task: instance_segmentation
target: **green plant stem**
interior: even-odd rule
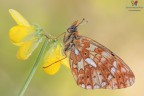
[[[39,62],[41,58],[41,57],[43,54],[46,48],[48,43],[48,39],[46,38],[43,45],[37,58],[34,65],[33,66],[33,67],[25,82],[21,90],[20,91],[18,96],[23,96],[27,88],[35,73],[39,64]]]

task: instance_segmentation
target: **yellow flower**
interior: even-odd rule
[[[17,53],[17,58],[22,60],[26,60],[38,46],[39,44],[42,40],[43,33],[42,32],[41,28],[38,26],[34,26],[29,23],[20,13],[15,10],[11,9],[10,8],[9,12],[17,24],[17,25],[11,28],[9,32],[9,37],[10,39],[13,44],[20,47]]]
[[[17,24],[17,25],[11,28],[9,32],[9,37],[12,43],[15,45],[20,47],[17,53],[17,58],[22,60],[26,60],[38,46],[39,44],[42,40],[43,35],[42,30],[39,26],[34,26],[32,25],[18,12],[16,10],[10,9],[9,11],[12,17],[15,21]],[[66,58],[62,60],[60,60],[66,56],[63,55],[62,48],[61,44],[56,41],[51,39],[53,41],[52,44],[49,49],[46,53],[44,59],[44,63],[43,68],[45,72],[52,75],[56,73],[60,68],[61,64],[65,65],[66,67],[70,68],[69,66],[69,62],[68,58]],[[50,65],[52,66],[49,66]]]
[[[57,73],[60,68],[61,64],[65,65],[66,67],[70,68],[69,63],[69,62],[68,58],[66,58],[62,60],[61,59],[65,57],[62,53],[62,47],[60,43],[56,43],[56,46],[54,43],[52,47],[51,45],[51,49],[48,50],[45,55],[44,59],[43,70],[48,74],[52,75],[56,73],[56,71]],[[49,66],[50,65],[52,66]]]

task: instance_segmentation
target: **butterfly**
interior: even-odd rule
[[[67,56],[67,52],[69,52],[69,57],[70,67],[74,78],[78,86],[79,86],[85,89],[102,89],[100,88],[107,89],[119,89],[128,87],[134,84],[135,77],[133,73],[129,67],[127,66],[123,60],[107,48],[102,45],[94,40],[84,36],[80,36],[77,29],[80,24],[84,21],[84,18],[81,22],[75,21],[67,30],[67,32],[68,34],[65,33],[63,41],[64,45],[64,52],[66,56],[65,59]]]

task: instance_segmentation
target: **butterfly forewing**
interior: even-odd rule
[[[76,81],[77,85],[81,86],[82,88],[89,89],[96,89],[100,88],[109,89],[116,89],[125,88],[131,86],[134,82],[134,75],[130,68],[124,63],[122,59],[121,59],[116,55],[108,49],[99,43],[93,40],[86,37],[80,36],[80,38],[73,41],[74,45],[71,50],[70,57],[70,64],[72,72],[73,75]]]

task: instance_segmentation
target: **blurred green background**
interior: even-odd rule
[[[115,90],[102,90],[104,89],[96,90],[85,90],[77,86],[74,80],[70,70],[62,66],[60,70],[57,74],[52,76],[45,74],[42,68],[42,63],[39,67],[27,90],[26,91],[25,96],[138,96],[144,96],[143,88],[144,84],[144,38],[144,8],[137,12],[133,11],[128,11],[127,6],[131,6],[131,0],[0,0],[0,96],[16,96],[21,88],[28,74],[31,69],[36,58],[38,54],[40,47],[36,50],[32,56],[26,61],[21,61],[16,58],[16,54],[18,47],[14,46],[10,41],[8,36],[8,32],[10,28],[16,24],[9,14],[8,9],[12,8],[20,12],[26,19],[32,23],[41,25],[45,30],[54,35],[58,35],[65,31],[71,24],[75,20],[80,20],[85,17],[89,22],[79,27],[79,34],[90,37],[106,46],[111,50],[122,58],[130,67],[133,71],[136,77],[136,81],[134,85],[130,87],[125,89]],[[139,0],[138,6],[144,6],[144,1]]]

